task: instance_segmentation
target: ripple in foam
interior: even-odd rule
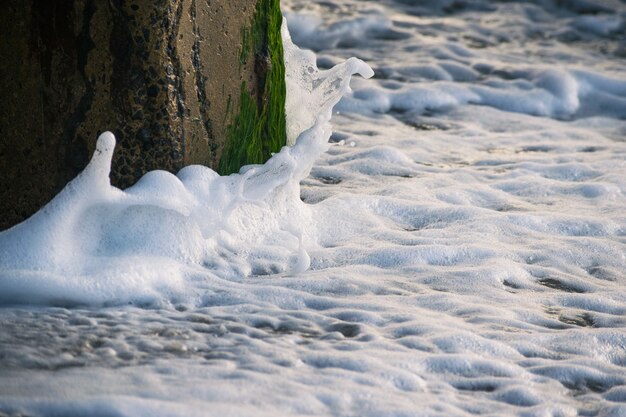
[[[326,71],[317,69],[314,54],[294,47],[285,24],[283,30],[288,91],[287,104],[289,145],[264,164],[243,167],[238,174],[223,177],[205,166],[188,166],[175,175],[162,171],[149,172],[132,187],[122,190],[111,186],[109,179],[110,166],[116,139],[109,131],[98,137],[96,149],[88,166],[47,205],[29,219],[0,234],[0,304],[83,305],[201,303],[207,288],[217,281],[225,288],[250,275],[303,272],[310,267],[310,258],[305,248],[316,245],[311,212],[300,199],[299,182],[308,175],[316,159],[329,148],[331,111],[349,89],[351,75],[374,76],[371,68],[355,57]]]

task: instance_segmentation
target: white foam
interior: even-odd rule
[[[266,270],[276,272],[305,272],[311,262],[305,248],[311,240],[306,226],[311,220],[307,209],[299,200],[299,181],[306,177],[318,156],[327,150],[332,109],[349,88],[351,75],[373,76],[372,70],[360,60],[353,58],[327,71],[318,70],[313,53],[299,50],[292,44],[285,25],[283,29],[288,89],[287,108],[290,140],[294,142],[292,147],[285,147],[264,165],[244,167],[241,173],[222,178],[209,168],[198,166],[185,167],[177,176],[164,171],[149,172],[133,186],[123,191],[111,186],[108,178],[115,142],[114,135],[107,131],[99,137],[91,162],[79,176],[68,184],[62,192],[30,219],[0,234],[0,300],[5,303],[33,303],[122,304],[128,301],[166,303],[174,299],[194,302],[194,288],[188,283],[190,270],[202,270],[207,266],[215,266],[213,273],[234,279]]]
[[[519,75],[523,81],[499,81],[481,84],[466,85],[447,81],[430,82],[428,86],[407,84],[399,89],[373,88],[359,90],[352,98],[342,103],[340,110],[381,113],[410,111],[418,115],[429,111],[444,111],[454,107],[469,104],[483,105],[507,111],[545,117],[569,119],[579,117],[586,117],[602,114],[626,118],[626,95],[623,90],[626,86],[626,82],[581,70],[569,71],[554,69],[528,71]]]
[[[308,67],[315,71],[313,54],[299,54],[303,71],[291,67],[290,90],[289,105],[300,105],[297,130],[306,130],[293,148],[284,150],[264,166],[245,167],[238,176],[222,177],[204,167],[187,167],[176,175],[155,172],[124,193],[106,184],[66,196],[77,200],[76,209],[49,211],[40,227],[61,231],[55,234],[28,236],[21,248],[42,266],[37,270],[2,270],[0,298],[23,306],[0,308],[0,414],[45,415],[259,415],[459,416],[618,416],[624,413],[626,224],[626,125],[623,116],[625,62],[620,57],[620,31],[606,35],[576,26],[584,15],[610,20],[610,14],[623,18],[624,5],[617,0],[471,2],[388,0],[378,2],[286,0],[295,20],[294,38],[318,49],[318,64],[325,68],[357,55],[375,67],[377,78],[352,81],[353,92],[338,104],[329,145],[328,111],[318,118],[308,96],[324,102],[325,74],[350,73],[349,65],[315,75],[319,81],[307,82]],[[28,263],[11,246],[6,260],[17,266]],[[70,308],[48,307],[73,303],[88,305]]]

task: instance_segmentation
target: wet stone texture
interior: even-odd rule
[[[174,172],[189,164],[202,164],[217,168],[228,128],[234,118],[233,109],[238,109],[242,85],[247,85],[248,93],[260,100],[254,54],[243,54],[243,34],[252,24],[258,0],[201,1],[191,0],[108,1],[82,0],[8,0],[0,17],[0,90],[2,97],[0,110],[0,231],[32,215],[85,167],[94,148],[98,134],[106,130],[114,131],[118,142],[111,175],[112,184],[122,188],[131,185],[148,170],[161,169]]]

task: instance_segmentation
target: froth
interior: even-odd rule
[[[289,132],[293,147],[285,147],[264,165],[243,167],[240,173],[223,178],[205,166],[186,167],[176,175],[163,171],[150,172],[125,191],[110,186],[109,175],[116,138],[110,131],[100,134],[91,161],[82,173],[42,210],[20,225],[0,234],[0,286],[2,303],[85,304],[113,304],[130,302],[166,304],[172,301],[194,303],[198,294],[196,282],[198,276],[237,280],[248,275],[303,272],[311,266],[307,248],[315,244],[314,233],[307,229],[311,215],[299,197],[299,182],[307,176],[315,160],[327,149],[331,131],[329,123],[332,109],[349,89],[350,77],[357,73],[371,78],[373,71],[360,60],[353,58],[327,71],[320,71],[315,64],[315,56],[293,46],[285,24],[283,28],[288,87],[287,108]]]

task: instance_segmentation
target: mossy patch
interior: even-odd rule
[[[246,82],[242,82],[239,108],[227,130],[227,136],[224,151],[220,160],[218,171],[224,176],[238,171],[243,165],[264,163],[273,153],[279,151],[286,143],[286,125],[285,106],[286,94],[285,71],[281,33],[282,17],[279,0],[259,0],[250,28],[243,31],[241,62],[253,52],[258,93],[255,98]]]

